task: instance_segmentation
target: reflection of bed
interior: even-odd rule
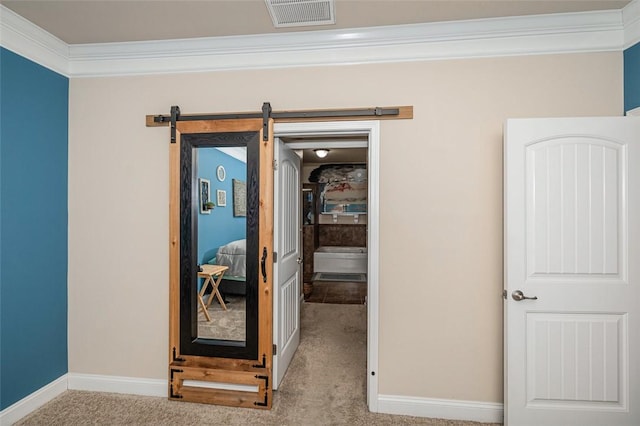
[[[207,263],[228,266],[229,270],[224,275],[219,287],[222,294],[246,295],[246,239],[233,241],[218,248],[216,256]]]

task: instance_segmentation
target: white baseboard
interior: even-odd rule
[[[378,395],[378,412],[382,413],[414,416],[419,417],[486,422],[503,423],[503,404],[482,402],[439,399],[386,395]]]
[[[68,373],[68,389],[73,390],[80,390],[102,392],[118,393],[147,396],[166,397],[168,394],[168,384],[167,380],[130,377],[108,376],[90,374]]]
[[[167,397],[167,380],[73,373],[69,373],[59,378],[0,412],[0,425],[11,425],[40,407],[68,389],[162,397]],[[503,419],[503,404],[483,402],[437,399],[388,395],[378,395],[377,411],[381,413],[456,420],[502,423]]]
[[[0,412],[0,425],[11,425],[39,408],[67,390],[68,384],[68,375],[66,374],[41,388],[24,398],[18,401]]]
[[[633,109],[632,109],[626,112],[626,115],[629,116],[640,116],[640,107],[638,107]]]

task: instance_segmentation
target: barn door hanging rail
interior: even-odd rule
[[[196,114],[182,115],[179,106],[172,106],[170,115],[146,115],[146,127],[171,126],[171,143],[175,142],[176,128],[176,122],[185,121],[263,118],[264,124],[263,138],[268,141],[268,118],[273,118],[275,122],[318,121],[368,120],[395,119],[413,119],[413,106],[387,107],[380,107],[353,109],[321,110],[273,111],[269,102],[264,102],[261,112],[235,113],[209,114]]]

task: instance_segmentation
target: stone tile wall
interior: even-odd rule
[[[347,246],[366,247],[367,239],[367,225],[332,225],[324,224],[319,226],[319,246]]]

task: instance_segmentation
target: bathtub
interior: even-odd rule
[[[345,273],[358,273],[367,274],[367,247],[331,246],[320,246],[314,253],[314,272]]]

